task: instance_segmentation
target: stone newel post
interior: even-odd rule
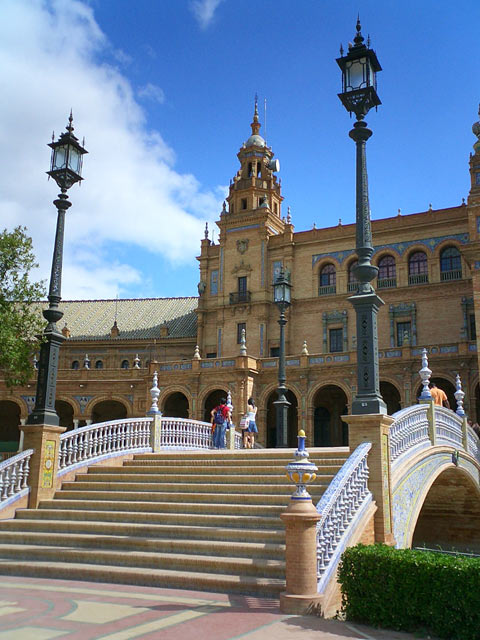
[[[309,455],[305,448],[305,432],[300,430],[298,438],[299,443],[294,460],[287,465],[287,477],[298,486],[291,497],[288,509],[280,515],[286,529],[286,591],[280,595],[280,605],[282,612],[292,614],[300,614],[309,613],[320,605],[321,597],[317,591],[317,549],[316,526],[320,517],[306,488],[307,484],[315,480],[317,468],[315,464],[307,460]]]

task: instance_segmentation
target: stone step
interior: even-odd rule
[[[278,597],[281,592],[285,590],[285,579],[267,578],[238,575],[225,575],[203,572],[162,570],[158,569],[145,570],[131,567],[106,567],[99,565],[62,562],[52,560],[47,562],[8,560],[0,560],[0,574],[7,575],[63,579],[80,580],[91,582],[102,582],[168,588],[192,589],[223,593],[235,593],[268,597]]]
[[[282,562],[286,545],[278,543],[244,542],[240,544],[222,540],[198,540],[184,539],[179,536],[175,538],[149,538],[138,536],[111,534],[95,535],[91,533],[69,533],[50,531],[46,532],[38,531],[23,531],[22,536],[22,545],[49,546],[88,549],[118,550],[157,553],[169,553],[210,556],[214,553],[215,557],[272,559]],[[18,533],[14,531],[0,531],[0,553],[3,545],[9,544],[18,545]]]
[[[88,469],[88,474],[94,475],[115,474],[121,473],[126,475],[139,473],[146,474],[161,474],[167,471],[187,469],[189,472],[218,474],[219,475],[226,471],[230,474],[234,473],[249,474],[269,473],[274,474],[284,473],[286,465],[280,464],[272,464],[265,462],[253,464],[234,464],[230,461],[210,461],[208,462],[199,460],[197,461],[157,461],[154,463],[147,464],[147,461],[142,461],[142,464],[126,464],[122,467],[116,466],[93,466]],[[319,469],[319,473],[336,473],[339,466],[343,465],[344,460],[337,461],[314,461]]]
[[[40,508],[59,510],[66,509],[85,509],[98,511],[102,510],[147,512],[156,513],[177,513],[180,505],[176,502],[148,501],[139,493],[139,501],[130,501],[128,494],[123,493],[119,496],[112,492],[104,497],[97,495],[93,499],[79,491],[78,499],[75,495],[76,492],[58,492],[54,500],[41,502]],[[181,507],[184,514],[238,515],[238,516],[277,517],[287,508],[283,505],[271,505],[267,504],[259,505],[244,504],[206,503],[182,502]],[[68,496],[64,493],[73,494]]]
[[[281,525],[278,517],[226,515],[198,514],[166,513],[123,511],[105,510],[108,505],[102,504],[104,510],[71,509],[57,509],[21,510],[17,512],[17,518],[36,519],[92,520],[124,522],[134,522],[152,524],[175,524],[189,526],[231,527],[236,528],[242,527],[254,529],[278,529]]]
[[[42,545],[22,544],[8,544],[0,543],[0,567],[2,559],[22,558],[23,560],[52,562],[60,558],[64,561],[75,563],[97,564],[106,567],[110,566],[142,568],[146,570],[157,569],[180,571],[189,571],[239,575],[240,576],[260,576],[280,579],[284,576],[285,568],[284,561],[260,558],[224,557],[217,554],[213,555],[200,555],[181,553],[166,553],[130,550],[127,554],[122,550],[108,550],[100,548],[81,549],[64,546],[47,547]]]
[[[18,532],[32,532],[85,533],[91,535],[111,535],[156,538],[176,538],[213,541],[230,541],[235,543],[256,542],[264,544],[276,543],[283,544],[285,539],[285,533],[283,529],[255,529],[176,525],[129,522],[100,521],[95,519],[91,521],[55,519],[58,514],[54,512],[52,519],[27,519],[32,510],[24,510],[21,518],[0,521],[0,531],[14,531],[18,541]],[[277,522],[277,527],[282,523]]]
[[[154,491],[173,492],[179,494],[195,492],[208,493],[208,492],[234,494],[247,498],[252,489],[244,484],[240,483],[211,483],[177,482],[139,483],[130,482],[128,483],[115,483],[75,482],[64,482],[62,486],[65,490],[77,490],[81,491],[100,490],[106,491],[110,490],[115,491]],[[285,492],[286,502],[293,491],[294,487],[285,480],[285,483],[271,484],[256,484],[254,492],[257,493],[261,491],[265,494],[277,494]],[[321,493],[328,485],[328,483],[322,484],[318,482],[316,488]]]
[[[75,490],[75,486],[66,490],[60,490],[55,493],[54,503],[58,500],[84,500],[93,501],[98,500],[111,501],[150,502],[166,502],[179,503],[179,494],[164,491],[146,492],[139,491],[123,492],[119,495],[117,491],[105,491],[89,490],[83,491]],[[288,507],[289,498],[288,493],[267,495],[254,493],[242,494],[237,494],[213,492],[205,493],[192,492],[181,494],[181,502],[192,503],[206,503],[218,505],[243,505],[247,503],[252,506],[261,505],[271,505],[282,507],[284,511]],[[47,506],[52,508],[52,501],[41,501],[41,507]],[[321,494],[315,493],[313,499],[315,505],[320,498]]]
[[[288,486],[292,492],[292,484],[285,474],[259,475],[226,474],[213,477],[208,474],[178,473],[166,473],[161,475],[153,476],[146,474],[139,474],[132,477],[124,477],[120,474],[115,475],[105,475],[104,480],[101,475],[79,474],[79,479],[74,481],[77,485],[89,484],[93,485],[102,483],[107,484],[114,484],[121,489],[126,488],[131,484],[140,484],[147,489],[158,484],[171,483],[207,483],[211,486],[213,482],[226,485],[233,484],[240,484],[245,487],[252,485],[277,484],[283,486]],[[330,482],[333,476],[331,475],[321,475],[318,479],[319,482]],[[65,481],[64,485],[70,484]]]
[[[156,460],[172,460],[180,458],[183,460],[231,460],[240,461],[273,460],[277,461],[281,464],[288,462],[294,459],[295,448],[290,449],[269,449],[237,450],[233,451],[227,450],[181,451],[165,451],[157,453],[148,453],[136,454],[134,460],[142,462]],[[310,460],[323,460],[335,458],[340,459],[343,461],[350,455],[349,447],[329,447],[321,448],[315,447],[309,448]]]
[[[84,473],[76,475],[76,482],[162,482],[177,479],[194,482],[198,480],[203,481],[209,478],[217,482],[243,481],[247,484],[262,484],[266,481],[273,483],[277,482],[284,483],[288,482],[285,473],[279,473],[278,467],[272,470],[260,468],[254,472],[244,472],[237,470],[228,470],[228,474],[222,469],[199,469],[184,471],[177,469],[161,470],[145,472],[130,467],[128,473],[122,469],[117,468],[116,472],[111,471],[107,473]],[[330,481],[336,471],[330,473],[320,468],[316,475],[319,481]]]

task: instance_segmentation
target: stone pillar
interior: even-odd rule
[[[18,452],[22,452],[24,450],[23,448],[24,438],[24,434],[23,430],[19,427],[20,434],[19,441]],[[26,422],[25,418],[21,419],[20,420],[20,426],[24,426]]]
[[[159,412],[152,413],[148,412],[146,416],[150,416],[153,418],[151,426],[150,435],[150,444],[153,453],[157,453],[161,451],[161,434],[162,418],[162,414]]]
[[[350,415],[341,417],[349,424],[349,444],[351,453],[363,442],[370,442],[372,447],[368,456],[369,479],[368,486],[377,505],[377,510],[374,517],[375,541],[395,545],[393,534],[391,502],[391,482],[389,432],[391,426],[394,421],[391,416],[380,414],[366,414],[364,415]]]
[[[60,436],[66,429],[64,427],[49,425],[26,425],[21,427],[23,438],[23,450],[33,449],[34,453],[30,461],[30,467],[28,483],[30,488],[28,508],[37,508],[40,501],[51,499],[56,491],[56,481],[58,468]]]
[[[73,419],[73,424],[74,430],[77,430],[79,427],[79,419]]]
[[[280,594],[280,608],[283,613],[300,615],[313,612],[320,606],[321,598],[317,591],[317,553],[316,526],[320,517],[311,500],[291,500],[287,510],[280,515],[286,529],[286,591]]]
[[[226,430],[226,448],[230,450],[234,450],[235,448],[235,428],[233,424],[232,423],[231,428],[230,428]]]

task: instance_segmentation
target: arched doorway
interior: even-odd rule
[[[120,402],[113,400],[106,400],[98,403],[92,408],[92,423],[97,423],[119,419],[123,419],[127,417],[127,411],[124,405]]]
[[[387,411],[388,415],[392,415],[401,409],[401,401],[400,394],[396,386],[389,382],[385,381],[380,381],[380,393],[383,399],[387,406]]]
[[[68,402],[61,400],[57,400],[55,403],[55,409],[59,418],[59,425],[66,428],[68,430],[72,430],[74,426],[73,419],[74,412],[72,406]]]
[[[227,398],[227,392],[221,389],[218,389],[211,392],[206,398],[204,402],[204,411],[203,420],[206,422],[211,422],[211,411],[220,404],[220,401]]]
[[[457,406],[456,400],[454,394],[456,390],[454,386],[449,380],[439,377],[432,377],[430,381],[436,383],[437,387],[441,389],[446,393],[450,406],[450,408],[454,411],[456,410]],[[420,384],[417,390],[416,398],[418,398],[423,388]]]
[[[339,387],[335,385],[327,385],[318,390],[315,395],[313,400],[314,414],[314,439],[313,446],[327,447],[330,446],[348,446],[348,425],[341,418],[342,415],[346,415],[348,411],[348,401],[345,392]]]
[[[187,397],[183,393],[179,392],[174,392],[167,397],[164,402],[163,409],[163,415],[168,417],[187,418],[189,417],[189,403]]]
[[[296,396],[291,390],[287,390],[286,395],[286,400],[290,403],[287,414],[287,446],[291,448],[298,446],[298,404]],[[277,441],[276,427],[277,423],[277,419],[276,415],[277,409],[274,403],[278,397],[277,391],[273,391],[268,397],[267,406],[267,433],[266,444],[267,448],[275,448]]]
[[[0,452],[13,452],[18,450],[18,446],[20,435],[19,427],[20,423],[20,408],[15,402],[4,400],[6,401],[0,401]]]
[[[445,550],[471,551],[480,554],[480,491],[473,481],[467,474],[456,468],[449,468],[438,476],[432,485],[425,500],[416,523],[411,547],[441,548]]]

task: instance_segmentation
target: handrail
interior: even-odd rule
[[[162,448],[189,449],[209,449],[211,445],[212,424],[208,422],[201,422],[185,418],[162,417],[161,421],[160,444]]]
[[[393,414],[394,422],[391,426],[390,431],[390,459],[392,463],[398,459],[404,452],[420,445],[426,445],[430,444],[429,434],[428,411],[428,404],[417,404],[403,409]]]
[[[148,449],[150,445],[150,425],[152,421],[151,417],[122,419],[102,423],[98,423],[63,433],[60,437],[59,458],[59,471],[82,462],[89,461],[102,456],[125,452]]]
[[[7,500],[13,496],[20,493],[25,490],[28,490],[28,482],[30,459],[34,452],[32,448],[19,453],[8,459],[0,463],[0,507]]]
[[[372,445],[369,441],[359,445],[345,462],[334,478],[318,503],[316,508],[321,517],[317,525],[317,572],[319,588],[321,588],[322,580],[328,569],[334,566],[339,559],[342,551],[341,542],[355,516],[367,502],[372,500],[372,495],[368,488],[368,470],[367,457]]]
[[[438,443],[446,444],[454,447],[463,449],[463,435],[462,431],[463,419],[451,410],[440,406],[435,406],[435,418],[436,438]]]

